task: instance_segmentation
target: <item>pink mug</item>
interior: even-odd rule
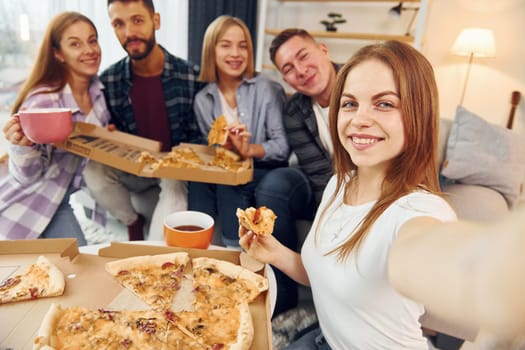
[[[40,108],[38,109],[31,109],[21,110],[16,114],[20,121],[21,127],[26,137],[31,141],[38,144],[45,144],[65,141],[73,129],[72,113],[70,109],[64,108]]]

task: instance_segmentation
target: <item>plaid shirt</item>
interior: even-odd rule
[[[303,94],[296,92],[289,100],[285,107],[284,123],[289,143],[292,151],[296,154],[300,168],[306,175],[309,179],[315,195],[317,206],[319,206],[325,187],[333,174],[332,163],[332,159],[329,153],[325,148],[320,138],[317,122],[313,108],[313,99]],[[336,72],[343,66],[341,65],[333,64]]]
[[[195,94],[199,91],[203,84],[197,81],[199,71],[197,66],[191,66],[185,61],[172,55],[163,48],[165,55],[164,69],[161,75],[161,79],[171,132],[172,147],[182,142],[197,143],[203,143],[203,139],[193,113],[193,102]],[[131,61],[129,57],[125,57],[105,70],[100,77],[105,87],[104,92],[111,114],[111,122],[121,131],[137,135],[138,131],[134,116],[130,94],[132,85]]]
[[[62,150],[58,149],[51,144],[37,144],[29,147],[10,144],[8,149],[9,155],[9,175],[0,180],[0,239],[35,239],[44,231],[63,199],[68,189],[74,190],[80,188],[81,182],[81,173],[85,162],[83,158]],[[109,119],[109,114],[102,91],[102,85],[96,77],[90,85],[89,92],[93,106],[91,111],[87,116],[82,113],[73,97],[70,87],[66,85],[60,92],[48,92],[50,88],[38,88],[31,92],[22,105],[28,108],[48,108],[55,107],[70,108],[73,113],[73,121],[84,121],[106,126]]]

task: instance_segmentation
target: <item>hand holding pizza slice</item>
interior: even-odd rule
[[[272,210],[264,206],[258,208],[250,207],[244,210],[238,208],[236,214],[239,220],[239,225],[252,232],[258,235],[267,236],[273,234],[274,224],[277,217]]]

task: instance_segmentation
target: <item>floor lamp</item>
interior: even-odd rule
[[[474,57],[479,57],[490,58],[495,57],[496,51],[493,33],[491,30],[479,28],[466,28],[461,31],[454,43],[451,51],[456,55],[469,57],[468,65],[462,92],[460,103],[462,106],[464,99],[467,85],[470,73],[471,65]]]

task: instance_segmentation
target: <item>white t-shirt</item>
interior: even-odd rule
[[[315,242],[315,228],[319,222],[319,217],[335,190],[336,178],[334,174],[326,188],[314,222],[302,248],[302,259],[310,280],[314,302],[322,331],[331,348],[335,350],[365,349],[369,350],[378,349],[388,350],[399,349],[428,349],[427,343],[421,332],[419,318],[424,312],[424,306],[400,295],[390,284],[387,277],[387,261],[390,248],[398,233],[400,226],[409,219],[419,216],[431,216],[443,221],[456,221],[456,215],[450,206],[441,197],[422,191],[412,193],[401,198],[392,204],[380,217],[369,232],[358,253],[358,264],[356,268],[356,255],[353,251],[344,263],[337,261],[337,254],[325,255],[350,237],[353,227],[358,225],[374,204],[373,202],[355,206],[343,204],[343,191],[338,192],[334,203],[325,213]]]
[[[325,148],[332,157],[333,155],[333,145],[329,130],[329,107],[321,107],[315,100],[312,104],[313,110],[316,118],[320,139]]]
[[[238,111],[238,107],[232,107],[227,103],[226,99],[220,90],[218,90],[219,92],[222,109],[223,114],[226,118],[228,125],[233,123],[234,122],[239,121]]]

